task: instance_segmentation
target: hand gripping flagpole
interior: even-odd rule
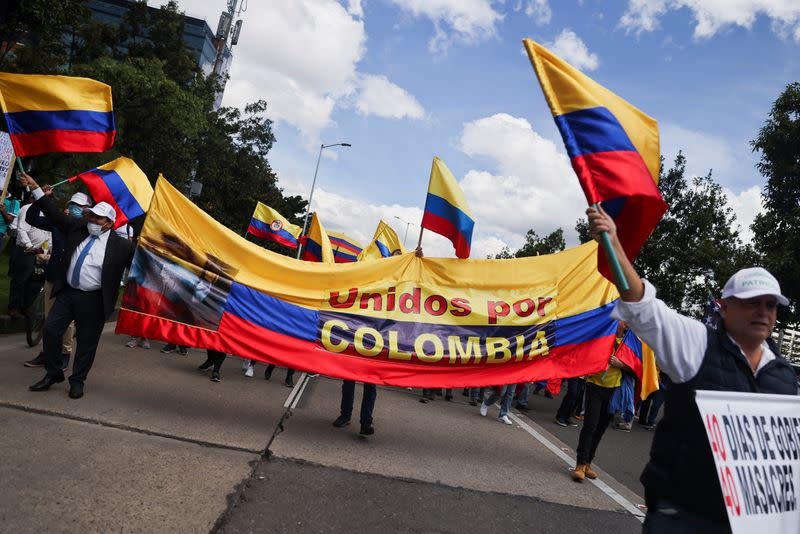
[[[56,187],[75,180],[76,177],[73,177],[66,179],[51,185],[50,184],[51,189]],[[19,168],[23,173],[27,173],[23,164],[22,158],[17,155],[16,161]]]
[[[620,263],[607,232],[604,231],[600,233],[601,243],[606,253],[609,266],[610,266],[616,280],[616,284],[620,292],[629,290],[630,288]],[[598,202],[590,205],[599,212],[600,208]]]

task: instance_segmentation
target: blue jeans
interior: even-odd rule
[[[363,383],[363,392],[360,415],[360,425],[371,425],[373,421],[373,413],[377,392],[376,384]],[[349,420],[351,418],[354,404],[355,388],[355,381],[343,381],[342,388],[342,397],[340,409],[341,416]]]
[[[483,396],[484,388],[473,387],[475,388],[468,388],[469,395],[470,399],[480,402],[483,400]]]
[[[522,388],[520,392],[516,397],[517,404],[518,406],[527,407],[528,405],[528,399],[529,393],[530,383],[525,383]]]
[[[516,383],[511,385],[501,386],[499,395],[493,387],[490,397],[484,401],[487,406],[491,406],[500,399],[501,400],[500,417],[507,415],[509,411],[516,387]]]

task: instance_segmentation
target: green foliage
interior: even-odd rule
[[[564,238],[562,229],[558,228],[546,236],[541,237],[532,229],[528,230],[526,234],[526,242],[520,249],[513,253],[506,247],[499,253],[495,257],[495,259],[505,259],[535,256],[549,254],[564,250],[566,244]]]
[[[778,320],[783,324],[800,322],[800,232],[800,83],[795,82],[788,85],[774,103],[769,115],[751,147],[762,156],[756,167],[767,180],[762,193],[765,211],[757,216],[752,226],[756,250],[760,252],[763,265],[780,281],[782,291],[791,301],[789,308],[780,307]]]

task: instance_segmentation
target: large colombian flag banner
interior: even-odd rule
[[[248,227],[247,232],[257,237],[276,242],[285,246],[292,248],[297,248],[298,244],[298,240],[302,231],[300,227],[291,223],[274,209],[258,201]]]
[[[618,236],[627,256],[633,260],[665,212],[667,207],[657,187],[660,165],[659,133],[656,121],[530,39],[525,39],[524,44],[565,145],[572,164],[589,204],[601,202],[604,209],[616,221]],[[601,248],[598,268],[608,277],[612,277],[604,253]]]
[[[375,261],[333,264],[300,261],[268,251],[229,230],[196,207],[162,178],[158,182],[130,271],[116,332],[220,351],[296,369],[321,373],[332,377],[398,386],[437,387],[484,386],[583,375],[605,369],[613,349],[617,323],[609,315],[618,295],[613,285],[596,271],[596,244],[592,242],[553,255],[507,260],[460,260],[453,258],[419,258],[412,252]]]
[[[364,248],[359,242],[343,233],[328,230],[327,232],[331,246],[335,263],[347,263],[357,261],[359,255]]]
[[[469,257],[474,222],[463,192],[448,167],[438,157],[434,157],[421,227],[446,236],[451,241],[455,249],[456,256],[463,259]]]
[[[0,73],[0,105],[5,117],[16,156],[33,156],[51,152],[104,152],[113,146],[116,134],[110,86],[87,78],[45,75],[33,75]]]

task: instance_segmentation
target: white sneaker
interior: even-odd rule
[[[480,415],[485,417],[487,415],[489,406],[484,402],[483,402],[480,407]]]
[[[251,367],[250,360],[248,359],[244,359],[242,362],[242,370],[246,371],[247,369]]]
[[[498,418],[499,421],[507,425],[511,425],[513,424],[511,420],[509,419],[507,415],[505,415]]]
[[[144,339],[141,344],[141,347],[145,349],[149,349],[151,348],[149,340],[145,339]]]
[[[248,367],[245,371],[244,375],[247,377],[253,377],[254,375],[254,366],[248,366]]]
[[[125,346],[129,348],[133,348],[137,346],[138,343],[137,338],[131,338],[127,343],[126,341]]]

